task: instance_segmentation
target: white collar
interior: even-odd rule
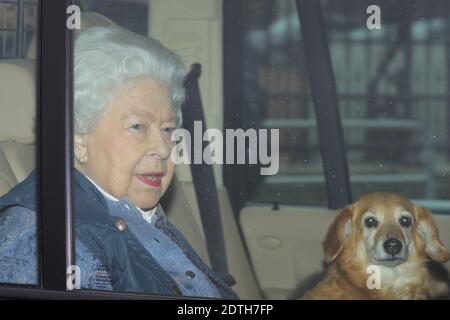
[[[102,193],[104,197],[110,200],[116,202],[120,200],[118,199],[107,192],[98,185],[90,178],[86,175],[84,176]]]
[[[106,199],[116,202],[120,200],[110,194],[103,189],[99,186],[90,178],[86,175],[84,176],[99,190]],[[145,220],[151,223],[151,220],[156,210],[157,206],[155,206],[155,207],[147,211],[143,211],[143,210],[137,207],[136,207],[140,212]]]

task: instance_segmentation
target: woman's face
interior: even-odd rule
[[[168,86],[156,80],[144,78],[121,90],[114,100],[107,108],[93,130],[87,134],[75,136],[75,145],[76,167],[107,192],[118,198],[127,197],[138,207],[147,209],[152,208],[158,204],[160,198],[168,188],[174,173],[174,163],[169,159],[173,143],[170,138],[173,131],[176,127],[176,116],[172,107],[170,90]],[[84,158],[84,165],[77,162],[80,158]]]

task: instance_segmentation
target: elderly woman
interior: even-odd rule
[[[116,27],[95,27],[82,32],[75,42],[74,65],[74,101],[75,133],[74,137],[75,185],[74,197],[76,245],[76,264],[81,270],[81,288],[172,295],[179,295],[224,298],[238,298],[235,294],[199,257],[180,233],[166,218],[159,202],[171,182],[175,167],[170,156],[173,145],[171,134],[181,121],[181,106],[184,101],[183,82],[186,72],[180,58],[156,41]],[[0,199],[0,207],[5,208],[0,216],[0,283],[37,283],[38,275],[36,241],[35,191],[37,186],[33,172],[29,177]]]

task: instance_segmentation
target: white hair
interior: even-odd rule
[[[174,53],[162,46],[160,42],[150,38],[136,34],[120,27],[114,26],[110,27],[93,27],[81,32],[75,41],[74,58],[74,129],[77,134],[90,132],[95,126],[105,109],[118,92],[120,88],[142,77],[148,77],[162,82],[170,87],[173,105],[177,119],[177,125],[181,125],[181,108],[185,98],[183,83],[186,73],[186,69],[180,58]]]

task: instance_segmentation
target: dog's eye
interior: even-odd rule
[[[371,217],[367,217],[364,222],[365,226],[368,228],[376,228],[378,226],[378,222],[375,218]]]
[[[410,227],[412,223],[412,221],[410,217],[406,216],[402,216],[399,220],[400,225],[404,227]]]

